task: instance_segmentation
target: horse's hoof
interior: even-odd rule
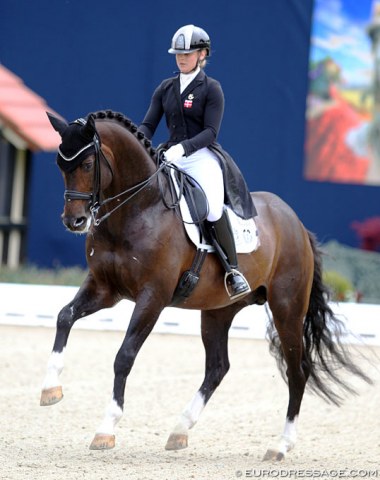
[[[285,456],[284,453],[277,450],[268,449],[266,453],[263,458],[263,461],[272,461],[279,462],[283,460],[284,460]]]
[[[40,406],[48,406],[53,405],[57,403],[62,400],[63,397],[62,386],[56,386],[58,387],[53,387],[42,391],[41,393]]]
[[[187,448],[188,444],[188,437],[186,434],[182,434],[172,433],[169,437],[169,438],[165,447],[166,450],[178,450],[182,449]]]
[[[92,450],[104,450],[111,449],[115,447],[115,435],[103,434],[96,434],[89,448]]]

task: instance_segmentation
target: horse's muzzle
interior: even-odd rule
[[[92,217],[67,215],[63,214],[62,217],[62,221],[64,225],[69,231],[77,233],[86,233],[89,229],[91,222],[91,218]]]

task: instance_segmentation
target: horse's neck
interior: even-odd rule
[[[153,175],[157,168],[154,161],[140,142],[133,134],[122,126],[116,124],[112,130],[111,135],[106,133],[105,141],[112,151],[113,157],[113,184],[114,194],[133,187],[137,185]]]
[[[114,173],[115,180],[118,180],[114,183],[120,183],[117,186],[123,189],[129,189],[142,183],[154,175],[157,169],[152,159],[147,155],[135,155],[123,154],[117,161],[116,171]]]
[[[109,209],[115,208],[115,205],[123,203],[121,210],[130,212],[145,209],[161,200],[161,193],[156,173],[157,167],[154,161],[141,145],[134,143],[135,138],[127,137],[128,142],[124,142],[112,151],[113,155],[113,160],[111,165],[112,173],[112,180],[110,184],[103,192],[104,198],[115,197],[119,197],[110,203]]]

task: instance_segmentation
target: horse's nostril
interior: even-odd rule
[[[72,216],[62,216],[63,224],[64,224],[66,228],[72,231],[79,231],[84,230],[87,222],[87,220],[85,216],[78,217]]]
[[[73,223],[73,226],[76,228],[78,228],[82,226],[86,223],[86,218],[84,217],[79,217],[81,218],[76,218]]]

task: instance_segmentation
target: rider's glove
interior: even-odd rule
[[[185,153],[184,149],[182,145],[183,144],[178,144],[169,148],[165,153],[165,160],[170,163],[179,160]]]

